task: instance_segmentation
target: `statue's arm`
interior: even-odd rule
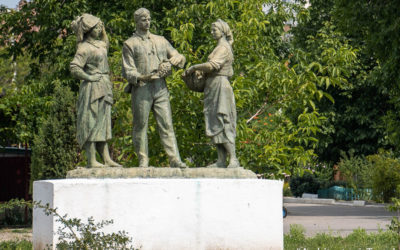
[[[73,76],[78,79],[81,80],[94,82],[100,80],[101,76],[101,74],[97,74],[91,75],[86,73],[83,69],[86,63],[87,59],[87,54],[88,52],[80,48],[79,47],[72,61],[71,60],[70,67],[70,71],[72,75]]]
[[[206,73],[209,73],[213,71],[214,69],[211,63],[209,62],[205,62],[207,63],[197,64],[193,66],[191,66],[195,69],[193,70],[198,70],[202,71]]]
[[[209,57],[209,61],[205,63],[193,65],[186,70],[186,74],[190,74],[197,70],[202,71],[206,73],[209,73],[213,71],[218,71],[226,61],[228,56],[228,52],[227,49],[223,46],[219,46],[213,51],[212,56]]]
[[[186,61],[186,57],[181,54],[174,48],[172,46],[167,40],[165,40],[168,58],[172,65],[176,66],[182,69]]]
[[[127,79],[130,84],[136,85],[139,80],[140,82],[140,78],[141,74],[138,71],[135,64],[134,57],[133,49],[125,43],[124,43],[123,47],[122,58],[122,72],[123,76]]]

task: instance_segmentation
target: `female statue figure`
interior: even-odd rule
[[[79,97],[77,105],[78,112],[77,121],[77,139],[80,147],[85,149],[88,163],[88,168],[93,168],[109,166],[110,167],[122,167],[110,158],[107,142],[112,137],[111,128],[111,106],[113,102],[112,85],[109,76],[109,69],[107,57],[109,43],[103,24],[99,18],[89,14],[84,14],[74,20],[71,25],[77,37],[77,50],[74,58],[70,64],[70,70],[72,75],[76,78],[82,80],[79,92]],[[104,165],[100,163],[96,160],[96,149],[102,157],[104,161]]]
[[[233,38],[232,33],[227,23],[219,19],[211,26],[211,33],[214,39],[217,40],[217,45],[211,54],[210,54],[206,63],[194,65],[187,69],[184,74],[186,76],[200,71],[205,74],[206,79],[204,89],[204,110],[206,129],[206,135],[211,138],[212,142],[216,145],[218,156],[217,162],[207,167],[224,167],[233,168],[240,167],[235,151],[236,123],[236,109],[233,91],[230,85],[229,79],[233,74],[233,69],[232,65],[234,58],[232,48]],[[229,155],[229,164],[226,166],[227,155]]]

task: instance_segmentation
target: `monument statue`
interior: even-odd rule
[[[210,55],[206,63],[193,65],[186,70],[183,75],[184,80],[189,78],[194,75],[201,79],[205,79],[204,84],[204,100],[204,108],[206,135],[211,138],[212,142],[216,145],[218,156],[217,162],[208,166],[212,168],[220,167],[235,168],[240,167],[235,151],[236,123],[236,109],[233,91],[230,85],[229,79],[233,74],[233,69],[232,64],[234,59],[232,47],[233,39],[232,33],[227,23],[219,19],[211,25],[211,33],[214,39],[217,40],[217,45]],[[229,164],[226,166],[226,161],[229,154]]]
[[[109,69],[107,57],[109,43],[103,24],[99,18],[89,14],[84,14],[75,19],[71,25],[77,37],[77,51],[70,65],[71,74],[76,78],[82,80],[79,92],[79,97],[77,105],[78,112],[77,119],[77,139],[80,147],[85,149],[87,157],[88,168],[111,167],[120,167],[122,166],[112,160],[110,156],[107,141],[112,138],[111,127],[111,106],[113,102],[112,85],[109,76]],[[104,165],[100,163],[96,160],[96,149],[102,157],[104,161]]]
[[[162,144],[169,158],[171,167],[178,167],[183,168],[188,167],[181,161],[172,122],[172,116],[169,98],[169,92],[167,88],[165,78],[171,71],[171,64],[182,68],[186,60],[184,56],[178,53],[164,37],[152,34],[149,31],[151,20],[150,11],[144,8],[140,8],[134,12],[134,17],[136,25],[136,31],[129,39],[124,42],[123,49],[123,65],[122,69],[123,75],[128,81],[128,85],[125,89],[125,92],[130,93],[132,98],[133,128],[133,142],[139,161],[139,167],[148,167],[149,160],[148,153],[148,140],[147,135],[149,114],[151,109],[153,111],[157,124]]]

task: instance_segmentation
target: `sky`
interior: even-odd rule
[[[4,5],[9,8],[16,8],[16,7],[18,4],[19,0],[0,0],[0,5]]]

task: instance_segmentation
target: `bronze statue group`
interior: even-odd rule
[[[172,66],[183,68],[186,60],[164,37],[150,33],[151,16],[149,10],[141,8],[134,12],[136,31],[129,39],[124,42],[122,57],[122,68],[123,76],[128,82],[125,92],[131,94],[132,100],[133,128],[133,143],[139,162],[139,167],[148,167],[149,163],[147,134],[149,113],[153,112],[157,125],[162,145],[170,160],[170,167],[186,168],[187,166],[180,157],[172,122],[172,113],[169,98],[169,93],[165,79],[171,72]],[[86,151],[88,168],[107,167],[122,167],[117,163],[110,158],[107,140],[111,139],[111,106],[113,102],[112,85],[109,76],[109,70],[107,54],[109,44],[104,25],[100,19],[90,14],[84,14],[72,21],[72,27],[77,37],[77,51],[70,65],[71,74],[76,78],[82,80],[78,96],[77,134],[78,144]],[[204,92],[204,109],[206,134],[216,146],[218,157],[217,162],[206,167],[215,168],[235,168],[240,167],[235,151],[236,123],[236,109],[234,95],[229,80],[233,73],[232,65],[234,60],[232,48],[233,38],[232,33],[227,23],[219,19],[211,26],[211,34],[218,43],[209,56],[207,62],[191,66],[183,73],[182,78],[190,88],[197,91]],[[96,151],[103,157],[104,165],[96,160]]]

